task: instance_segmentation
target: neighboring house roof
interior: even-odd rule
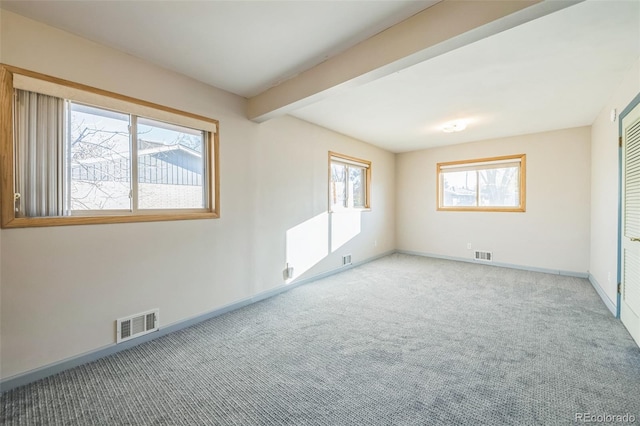
[[[201,157],[201,153],[193,149],[183,145],[179,144],[169,145],[159,142],[150,141],[142,139],[138,141],[138,153],[147,153],[164,152],[176,150],[180,150],[193,155],[197,157]]]
[[[139,140],[139,146],[138,155],[141,156],[173,152],[189,155],[198,158],[202,157],[201,153],[180,144],[168,145],[161,143],[151,141]],[[110,157],[101,157],[89,158],[75,161],[76,163],[85,164],[98,163],[107,161],[111,161],[115,158],[125,158],[128,156],[128,152],[114,152]]]

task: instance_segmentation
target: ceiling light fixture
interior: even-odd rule
[[[463,120],[456,120],[444,124],[441,129],[446,133],[450,133],[463,131],[467,127],[467,123]]]

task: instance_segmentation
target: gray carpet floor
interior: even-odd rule
[[[7,425],[371,425],[528,425],[573,424],[577,413],[596,415],[633,415],[640,424],[640,351],[621,323],[609,313],[587,280],[583,279],[396,254],[294,289],[278,296],[1,395],[0,422]]]

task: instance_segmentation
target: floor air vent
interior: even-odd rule
[[[475,260],[485,261],[487,262],[491,262],[493,257],[492,252],[484,251],[475,251]]]
[[[159,309],[149,311],[124,318],[116,319],[117,324],[116,325],[117,331],[116,342],[119,343],[158,330],[159,326]]]

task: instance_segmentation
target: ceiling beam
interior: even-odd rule
[[[349,88],[361,85],[487,37],[580,2],[584,0],[557,1],[546,0],[444,0],[391,27],[302,73],[249,99],[247,106],[247,117],[253,121],[261,122],[283,115]]]

